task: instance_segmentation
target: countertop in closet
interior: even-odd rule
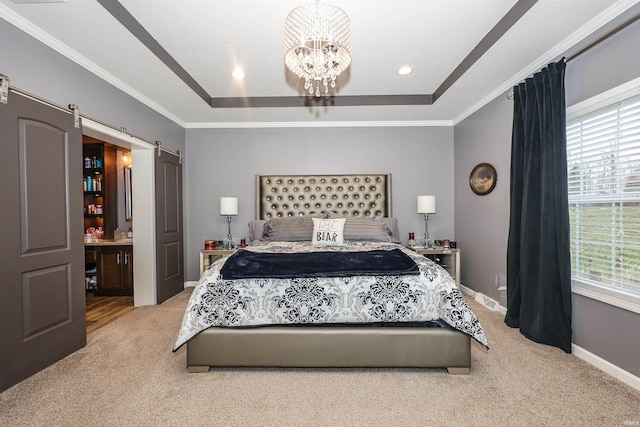
[[[85,247],[90,246],[114,246],[133,245],[133,238],[126,238],[124,239],[102,239],[95,241],[85,242]]]

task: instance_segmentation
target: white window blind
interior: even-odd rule
[[[568,182],[571,236],[572,278],[606,287],[619,292],[640,296],[640,96],[634,96],[567,122]]]

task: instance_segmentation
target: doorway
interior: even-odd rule
[[[132,168],[131,181],[132,209],[132,216],[135,220],[135,228],[133,234],[133,281],[134,307],[157,304],[155,286],[156,281],[155,244],[155,213],[153,208],[155,204],[154,190],[155,162],[155,149],[154,145],[118,131],[103,124],[83,117],[82,122],[83,134],[109,143],[130,150],[132,164],[136,166]]]
[[[134,309],[133,286],[133,264],[132,213],[127,208],[131,206],[130,182],[127,180],[132,166],[130,150],[87,135],[83,135],[83,186],[84,244],[87,334]]]

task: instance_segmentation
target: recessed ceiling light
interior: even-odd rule
[[[232,76],[237,79],[241,79],[245,78],[245,75],[243,71],[239,69],[237,69],[233,71]]]
[[[412,68],[408,66],[402,66],[397,72],[398,74],[402,76],[410,74],[412,72]]]

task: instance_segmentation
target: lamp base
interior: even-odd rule
[[[235,247],[233,240],[233,238],[231,232],[231,222],[232,218],[231,216],[227,216],[228,227],[228,231],[227,240],[224,245],[225,249],[228,250],[233,250]]]
[[[425,221],[425,232],[424,245],[428,248],[434,247],[433,246],[431,242],[430,243],[428,228],[428,214],[425,213],[424,215]]]

